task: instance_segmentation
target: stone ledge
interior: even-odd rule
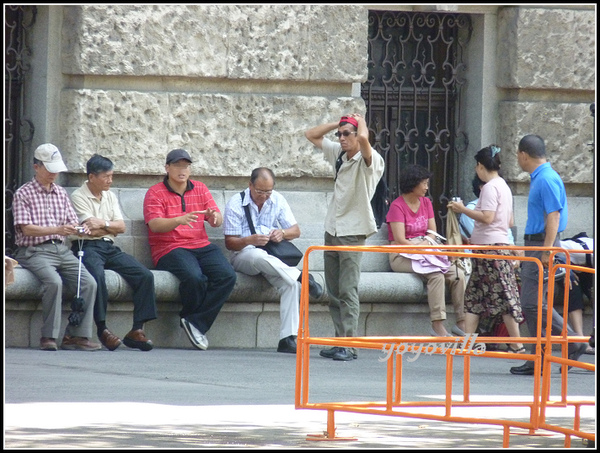
[[[389,272],[362,272],[359,287],[359,295],[362,303],[417,303],[425,300],[425,287],[421,279],[417,275]],[[249,276],[238,272],[236,285],[227,302],[245,303],[256,302],[279,302],[279,295],[263,276]],[[15,282],[5,289],[5,300],[15,302],[41,300],[43,289],[38,279],[27,269],[18,266],[14,268]],[[171,303],[178,304],[180,300],[178,291],[179,281],[174,275],[167,271],[151,270],[154,275],[156,296],[158,304]],[[126,302],[132,300],[133,293],[130,286],[123,277],[111,270],[105,270],[109,298],[110,302]],[[324,287],[324,279],[322,271],[310,272],[320,284]],[[71,292],[65,291],[64,299],[69,300],[75,295]],[[329,301],[326,291],[318,301],[323,302]],[[68,310],[68,303],[64,305]]]
[[[250,276],[238,273],[238,279],[231,295],[208,334],[211,347],[277,347],[279,324],[279,293],[261,276]],[[398,330],[414,329],[416,319],[402,315],[406,311],[414,311],[414,307],[419,307],[417,317],[423,324],[422,331],[428,325],[427,304],[423,304],[425,297],[425,287],[417,275],[388,272],[362,272],[359,288],[361,303],[361,316],[359,322],[361,335],[388,335]],[[41,315],[41,298],[43,290],[37,278],[25,268],[18,266],[14,269],[16,282],[5,288],[5,343],[11,347],[37,347],[42,322]],[[159,315],[157,320],[147,323],[145,331],[158,347],[191,347],[189,342],[179,325],[179,314],[180,308],[177,278],[167,271],[151,270],[154,275]],[[107,317],[108,326],[118,335],[123,335],[130,329],[132,305],[132,290],[124,279],[114,271],[106,270],[109,301]],[[310,328],[313,335],[329,336],[334,334],[327,304],[328,298],[326,292],[319,300],[311,300]],[[65,290],[62,327],[66,326],[70,300],[75,295]],[[323,272],[311,272],[319,283],[324,285]],[[390,304],[390,309],[381,309]]]

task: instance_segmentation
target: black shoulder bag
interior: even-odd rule
[[[263,249],[271,255],[276,257],[289,266],[295,267],[303,257],[303,253],[291,242],[287,240],[283,240],[280,242],[269,241],[265,246],[256,246],[259,248]],[[245,205],[244,208],[249,227],[252,234],[256,234],[249,208],[249,205]],[[245,190],[240,193],[243,202],[245,195]]]

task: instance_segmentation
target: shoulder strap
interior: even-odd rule
[[[336,180],[337,179],[337,175],[341,166],[343,162],[342,157],[346,151],[342,150],[339,155],[336,161],[335,168],[335,176],[334,180]]]
[[[243,206],[249,226],[250,230],[252,234],[256,234],[248,204],[244,206]],[[243,203],[245,196],[245,190],[244,190],[240,192],[242,203]]]

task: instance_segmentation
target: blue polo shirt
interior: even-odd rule
[[[525,230],[525,234],[535,234],[545,232],[545,218],[548,213],[560,211],[560,218],[558,232],[564,231],[566,227],[568,218],[567,198],[563,181],[558,174],[551,166],[548,161],[538,167],[531,175],[531,182],[528,200],[528,212]]]

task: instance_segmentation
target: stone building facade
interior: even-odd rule
[[[568,188],[571,215],[567,234],[586,230],[592,236],[595,228],[595,155],[591,148],[595,124],[589,108],[595,99],[596,5],[551,6],[411,5],[162,5],[130,5],[38,6],[34,25],[28,30],[29,68],[25,75],[22,114],[35,128],[32,137],[21,146],[20,184],[32,177],[31,156],[40,143],[53,142],[61,149],[69,170],[58,182],[67,187],[77,187],[85,177],[85,162],[94,152],[108,156],[116,165],[114,188],[146,188],[158,181],[164,172],[164,157],[171,148],[184,147],[195,157],[193,176],[204,181],[212,188],[228,190],[246,186],[250,170],[258,165],[271,167],[278,176],[278,187],[297,192],[320,190],[326,192],[332,189],[332,169],[303,135],[305,129],[352,111],[366,112],[359,85],[368,79],[368,9],[468,14],[472,22],[472,35],[467,54],[463,111],[465,130],[469,138],[457,176],[458,193],[469,199],[475,152],[492,142],[502,145],[504,174],[515,194],[515,217],[518,233],[524,228],[529,177],[516,164],[516,146],[521,135],[534,132],[545,138],[551,162],[563,178]]]

